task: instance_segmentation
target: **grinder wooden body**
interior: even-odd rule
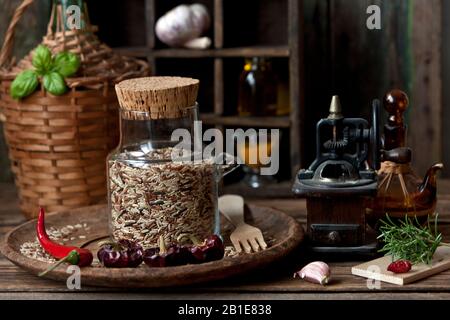
[[[365,119],[357,118],[343,118],[338,97],[334,96],[331,103],[329,116],[319,121],[316,127],[316,158],[308,169],[299,170],[293,188],[294,195],[307,198],[307,231],[311,247],[323,252],[350,252],[367,251],[366,220],[366,209],[370,200],[377,195],[377,177],[376,170],[379,165],[379,145],[378,122],[379,104],[377,100],[373,106],[373,112],[372,126]],[[368,157],[372,149],[372,158]]]

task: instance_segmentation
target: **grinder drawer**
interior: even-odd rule
[[[315,244],[326,246],[347,246],[360,245],[362,242],[362,233],[361,226],[357,224],[310,224],[310,237],[311,241]]]

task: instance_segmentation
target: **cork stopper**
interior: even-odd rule
[[[186,109],[193,106],[196,102],[199,84],[199,80],[190,78],[178,77],[144,77],[132,79],[122,81],[115,86],[116,91],[120,107],[123,111],[131,111],[128,113],[122,111],[122,115],[129,119],[153,119],[176,118],[184,117]],[[133,111],[148,112],[148,116],[138,115]]]
[[[405,123],[403,114],[407,110],[409,102],[408,97],[406,93],[397,89],[395,89],[388,92],[385,96],[383,100],[385,110],[387,111],[389,115],[386,123],[384,127],[384,150],[391,150],[400,147],[405,147],[406,143],[407,127]]]

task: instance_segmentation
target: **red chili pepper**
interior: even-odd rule
[[[398,260],[394,262],[393,262],[388,266],[387,270],[396,273],[405,273],[410,271],[412,267],[412,266],[411,262],[407,260]]]
[[[73,246],[67,246],[61,245],[52,241],[49,237],[46,231],[45,226],[45,211],[41,206],[39,214],[36,228],[38,240],[43,248],[47,253],[60,260],[54,265],[45,271],[39,274],[40,277],[51,271],[61,264],[65,262],[82,267],[91,265],[93,259],[93,255],[89,250]]]

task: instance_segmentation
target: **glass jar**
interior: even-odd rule
[[[152,119],[148,112],[121,110],[120,125],[120,145],[107,157],[108,185],[108,198],[110,214],[110,232],[113,240],[126,239],[140,242],[144,247],[157,246],[159,237],[163,236],[167,244],[188,242],[190,235],[202,240],[207,236],[220,233],[220,220],[217,206],[218,184],[224,173],[223,167],[212,160],[198,158],[202,150],[194,150],[193,146],[201,146],[201,141],[194,141],[194,126],[198,117],[198,108],[197,104],[189,108],[185,108],[182,115],[176,118]],[[189,144],[180,147],[179,140],[173,141],[172,134],[176,129],[183,129],[190,137]]]

